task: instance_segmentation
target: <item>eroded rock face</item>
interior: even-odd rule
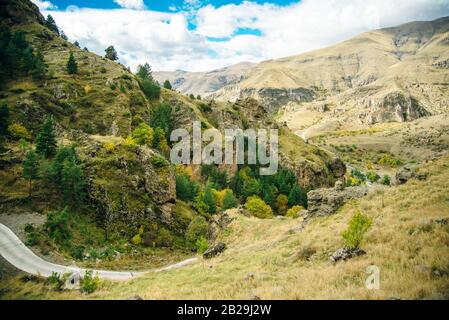
[[[360,119],[364,122],[371,124],[390,122],[403,122],[412,121],[422,117],[430,115],[430,114],[416,99],[409,95],[406,95],[401,92],[392,92],[380,99],[370,99],[367,103],[368,111],[360,116]]]
[[[278,111],[281,107],[286,105],[291,102],[299,103],[300,102],[308,102],[312,101],[315,97],[315,93],[311,90],[306,88],[284,89],[274,88],[263,88],[258,90],[254,89],[245,89],[240,92],[240,98],[252,98],[256,99],[270,112],[274,112]]]
[[[342,183],[337,183],[335,188],[327,189],[319,189],[311,191],[307,194],[308,202],[308,217],[317,216],[325,216],[333,214],[336,211],[346,202],[352,199],[358,198],[367,195],[368,191],[367,187],[357,187],[343,188]]]
[[[146,147],[129,147],[122,145],[117,145],[113,151],[104,150],[102,143],[86,137],[79,147],[80,156],[84,164],[88,182],[88,197],[97,209],[99,218],[106,224],[122,231],[133,230],[144,224],[151,222],[165,225],[169,227],[172,221],[172,214],[173,204],[176,200],[176,185],[174,172],[168,163],[155,165],[153,159],[162,156],[153,150]]]

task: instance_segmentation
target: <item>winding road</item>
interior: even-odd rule
[[[81,268],[54,264],[44,260],[35,254],[7,227],[0,223],[0,255],[6,259],[11,264],[20,270],[37,276],[50,277],[54,271],[55,272],[61,275],[68,273],[79,273],[82,277],[86,271],[91,269],[85,269]],[[128,280],[150,272],[159,272],[166,271],[184,266],[197,261],[197,258],[192,258],[161,268],[147,271],[129,272],[131,271],[124,272],[100,270],[92,270],[93,274],[97,275],[100,279],[117,280]]]

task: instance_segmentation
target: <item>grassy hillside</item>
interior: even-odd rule
[[[103,298],[122,299],[136,295],[149,299],[249,299],[256,296],[266,299],[380,299],[396,298],[407,299],[447,299],[449,292],[448,282],[449,274],[449,230],[447,222],[449,218],[449,200],[447,194],[449,172],[448,157],[429,164],[424,170],[430,174],[427,181],[410,181],[405,185],[392,188],[375,190],[367,197],[348,203],[333,216],[313,219],[300,230],[301,221],[288,219],[260,220],[230,213],[236,218],[221,238],[228,246],[228,250],[219,257],[177,270],[156,274],[150,274],[126,283],[102,283],[98,292],[87,297],[74,293],[56,293],[38,281],[22,283],[19,275],[2,283],[3,298]],[[347,226],[349,219],[359,209],[373,219],[373,224],[362,247],[368,254],[335,265],[329,262],[329,255],[342,245],[341,233]],[[374,265],[380,269],[380,290],[365,289],[366,267]]]

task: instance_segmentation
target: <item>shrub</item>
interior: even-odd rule
[[[137,144],[141,145],[145,145],[152,146],[154,133],[153,129],[145,123],[141,123],[132,133],[132,137]]]
[[[266,204],[263,200],[256,196],[252,196],[251,198],[250,196],[244,206],[247,210],[251,212],[255,217],[262,219],[268,219],[273,217],[273,213],[271,207]]]
[[[389,176],[388,175],[384,175],[381,181],[381,185],[382,184],[386,186],[390,186],[391,184],[391,180]]]
[[[363,241],[364,236],[372,224],[372,220],[368,217],[359,211],[353,216],[349,222],[348,229],[341,234],[343,238],[345,246],[356,249],[359,248]]]
[[[132,148],[136,147],[137,145],[136,141],[131,137],[127,137],[123,142],[123,144],[125,147]]]
[[[288,206],[288,197],[282,194],[278,196],[276,200],[276,205],[277,213],[280,215],[285,216],[287,212]]]
[[[138,245],[142,244],[142,238],[140,234],[136,234],[131,240],[131,241],[134,245]]]
[[[62,278],[59,273],[55,272],[51,272],[53,273],[46,279],[46,283],[53,286],[56,289],[54,290],[60,291],[63,289],[64,283],[63,279]]]
[[[287,217],[295,219],[299,218],[299,214],[303,209],[304,211],[304,207],[300,206],[294,206],[288,210],[286,215]]]
[[[168,165],[167,161],[162,156],[156,155],[151,158],[151,162],[156,168],[160,168],[164,167]]]
[[[191,221],[187,229],[186,235],[186,239],[188,243],[192,248],[196,248],[196,244],[197,242],[201,237],[206,238],[207,236],[208,231],[209,227],[207,222],[205,218],[200,216],[198,216]]]
[[[371,183],[375,183],[375,182],[379,181],[380,177],[376,172],[371,171],[367,173],[367,178]]]
[[[209,246],[208,242],[204,237],[200,237],[196,242],[196,250],[198,254],[202,254],[207,250]]]
[[[173,242],[173,238],[169,230],[166,229],[162,227],[158,234],[156,241],[156,246],[161,247],[169,247],[171,246]]]
[[[92,271],[86,271],[81,281],[81,291],[88,294],[92,293],[97,289],[99,284],[99,280],[98,276],[93,276],[93,275]]]
[[[15,123],[14,123],[8,126],[8,132],[12,138],[18,140],[22,139],[29,140],[31,139],[31,135],[27,129],[23,126],[19,124]]]

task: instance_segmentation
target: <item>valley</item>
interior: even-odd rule
[[[449,153],[449,18],[412,22],[395,27],[370,31],[328,48],[259,63],[243,63],[208,72],[153,72],[149,63],[140,64],[135,73],[117,60],[118,53],[111,43],[103,57],[69,41],[51,16],[44,17],[37,6],[28,0],[7,0],[0,8],[0,253],[0,299],[117,299],[121,300],[212,299],[271,300],[286,299],[449,299]],[[273,175],[262,175],[260,160],[250,164],[174,164],[170,153],[181,145],[169,138],[176,129],[183,129],[189,137],[197,131],[236,129],[275,130],[278,134],[278,169]],[[373,290],[366,281],[373,267],[380,273],[380,285]],[[247,137],[243,144],[243,157],[250,155]],[[67,279],[75,275],[79,283],[72,289]]]

